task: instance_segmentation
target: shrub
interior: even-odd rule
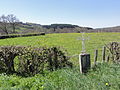
[[[111,56],[112,61],[116,63],[120,63],[120,43],[116,42],[112,42],[107,45],[106,46],[108,49],[109,53]]]
[[[69,63],[69,59],[66,55],[66,52],[62,50],[58,47],[49,47],[51,48],[43,47],[39,48],[35,47],[29,47],[31,46],[26,47],[20,46],[1,46],[0,49],[0,60],[1,68],[0,66],[1,70],[5,69],[4,70],[10,73],[12,72],[16,72],[23,75],[34,75],[38,73],[43,73],[44,70],[54,71],[55,70],[68,66],[72,67],[72,63],[70,61]],[[19,63],[16,71],[15,69],[15,65],[14,60],[17,56],[18,60],[17,60]]]

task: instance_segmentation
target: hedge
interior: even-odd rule
[[[4,35],[0,36],[0,39],[12,38],[19,37],[23,37],[34,36],[45,35],[45,33],[43,31],[42,33],[34,34],[22,34],[10,35]]]
[[[59,47],[33,47],[27,46],[29,47],[19,46],[1,46],[0,49],[0,71],[2,71],[8,73],[18,73],[25,76],[34,75],[38,73],[43,73],[45,70],[52,71],[66,67],[72,67],[72,63],[70,62],[68,57],[66,53],[67,52],[63,50]],[[17,60],[17,61],[15,60],[16,58]]]

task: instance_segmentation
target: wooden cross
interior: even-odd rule
[[[81,53],[86,53],[85,44],[85,40],[89,40],[89,37],[85,37],[84,33],[85,34],[83,31],[82,36],[83,37],[78,37],[78,40],[82,40],[82,49]]]

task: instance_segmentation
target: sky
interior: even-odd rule
[[[86,27],[99,28],[105,27],[120,26],[120,0],[0,0],[0,16],[4,14],[4,15],[13,14],[21,21],[24,22],[29,22],[41,24],[43,25],[54,24],[54,23],[63,24],[67,23],[68,24],[73,24]]]

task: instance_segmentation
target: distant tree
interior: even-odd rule
[[[7,34],[8,34],[8,29],[9,25],[7,17],[5,15],[1,15],[3,16],[0,16],[0,29]]]
[[[73,28],[78,27],[80,26],[69,24],[53,24],[49,25],[43,25],[43,27],[48,29],[53,28],[54,30],[58,28],[62,28],[60,29],[67,28]]]
[[[12,14],[11,14],[7,16],[7,19],[9,23],[12,28],[12,33],[15,33],[16,26],[19,24],[19,19],[15,18],[17,17]]]

